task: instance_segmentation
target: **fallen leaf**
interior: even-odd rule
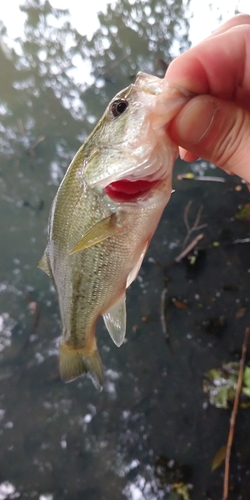
[[[215,456],[212,463],[211,470],[212,471],[213,471],[219,467],[223,462],[225,460],[226,454],[226,445],[223,445],[218,451]]]
[[[240,308],[237,312],[236,311],[235,318],[239,319],[243,317],[245,314],[247,310],[247,308],[245,307]]]
[[[235,397],[235,393],[237,386],[238,375],[240,366],[239,362],[231,362],[226,364],[223,364],[221,369],[213,369],[207,372],[203,381],[203,390],[208,396],[210,404],[219,408],[228,408],[228,403],[233,401]],[[249,407],[250,401],[250,367],[245,367],[241,394],[240,407],[245,408]]]
[[[239,211],[239,212],[236,213],[235,217],[238,219],[250,221],[250,203],[246,203]]]
[[[246,366],[248,367],[245,367],[244,374],[244,379],[243,381],[245,386],[249,389],[250,389],[250,367]]]
[[[182,301],[175,299],[172,300],[174,306],[180,309],[184,309],[186,310],[188,309],[188,305]]]

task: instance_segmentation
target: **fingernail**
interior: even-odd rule
[[[190,101],[185,107],[179,116],[177,127],[178,127],[178,133],[181,140],[185,143],[192,145],[199,143],[204,136],[208,133],[213,123],[218,107],[214,101],[210,97],[204,96],[198,96]]]
[[[179,147],[179,155],[182,160],[185,160],[185,156],[186,158],[188,153],[186,149]]]

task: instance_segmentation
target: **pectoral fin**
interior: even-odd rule
[[[73,254],[90,247],[97,244],[114,235],[118,231],[120,230],[120,226],[117,223],[117,216],[115,212],[109,216],[96,224],[89,230],[85,233],[83,237],[71,251],[70,254]]]
[[[125,293],[120,300],[110,309],[103,315],[103,318],[107,329],[114,343],[119,347],[121,346],[124,340],[126,331],[126,298]]]
[[[51,278],[51,273],[49,265],[48,258],[46,251],[45,251],[42,257],[37,266],[38,268],[42,270]]]

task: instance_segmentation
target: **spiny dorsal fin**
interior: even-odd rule
[[[107,329],[114,343],[119,347],[121,346],[124,340],[126,332],[126,298],[125,293],[120,300],[110,309],[103,315],[103,318]]]
[[[97,223],[90,229],[84,235],[74,248],[70,252],[70,254],[73,254],[90,247],[97,244],[114,235],[118,231],[120,230],[120,226],[117,223],[117,216],[115,212],[109,216],[101,221]]]
[[[46,249],[42,257],[37,266],[38,268],[42,270],[50,277],[51,277],[51,273],[48,261],[48,257],[46,251]]]

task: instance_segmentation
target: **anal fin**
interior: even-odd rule
[[[119,347],[121,346],[124,340],[126,332],[126,298],[125,293],[120,300],[110,309],[104,314],[103,313],[103,318],[107,329],[114,343]]]

